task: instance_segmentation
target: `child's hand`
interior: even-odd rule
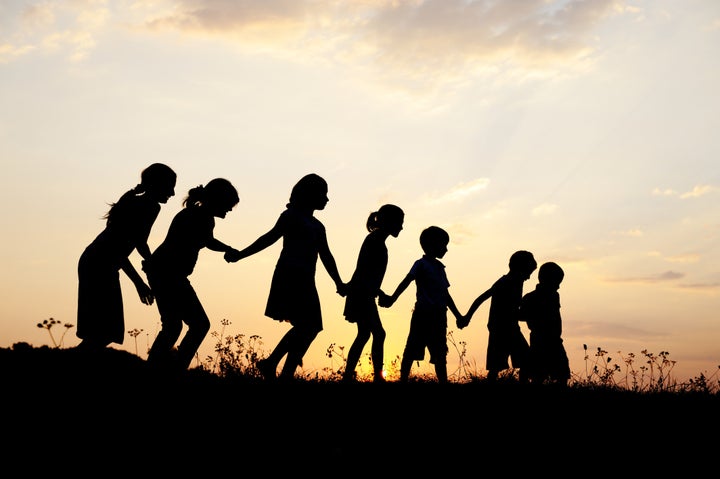
[[[143,281],[139,281],[139,282],[135,284],[137,292],[138,292],[140,299],[142,303],[148,305],[152,305],[154,301],[154,295],[151,290],[149,286]]]
[[[378,305],[381,307],[388,308],[392,306],[394,302],[394,299],[390,296],[382,292],[381,292],[378,297]]]
[[[224,257],[225,261],[229,263],[233,263],[238,261],[241,259],[240,256],[240,252],[234,248],[224,253]]]

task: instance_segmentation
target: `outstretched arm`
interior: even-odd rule
[[[480,295],[474,300],[465,316],[456,316],[456,326],[460,329],[462,329],[468,325],[474,314],[483,302],[490,298],[492,295],[492,287]]]
[[[477,297],[471,305],[466,315],[465,315],[468,321],[470,320],[478,308],[488,299],[492,296],[492,287]]]
[[[262,235],[251,244],[242,250],[226,253],[225,258],[227,262],[235,262],[252,255],[270,246],[279,240],[282,236],[282,229],[280,223],[280,219],[271,230]]]
[[[415,278],[413,274],[409,274],[405,276],[405,277],[397,287],[392,295],[385,298],[381,298],[381,301],[378,302],[381,307],[391,307],[398,298],[407,288],[414,280]]]
[[[240,252],[228,245],[214,238],[207,243],[207,248],[213,251],[224,252],[226,260],[229,256],[233,255],[237,256]]]

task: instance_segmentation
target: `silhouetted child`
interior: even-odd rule
[[[150,250],[147,243],[150,232],[163,204],[175,194],[176,174],[169,166],[155,162],[142,171],[140,184],[123,194],[117,202],[113,203],[105,216],[106,227],[83,251],[78,264],[78,303],[76,336],[82,340],[79,347],[83,349],[96,350],[103,349],[111,343],[123,344],[125,331],[123,302],[119,272],[123,271],[134,284],[142,303],[152,305],[155,298],[149,287],[132,264],[129,257],[135,249],[144,260],[150,256]]]
[[[357,260],[356,268],[348,285],[344,314],[346,320],[357,325],[357,334],[349,350],[343,380],[350,381],[355,379],[355,370],[363,349],[372,335],[371,356],[374,373],[374,382],[384,382],[383,372],[385,331],[383,327],[376,302],[376,297],[382,293],[381,286],[386,271],[388,260],[388,252],[385,242],[388,236],[397,237],[402,229],[404,220],[404,213],[402,209],[392,204],[385,204],[369,215],[365,226],[369,232],[362,243]]]
[[[497,378],[500,371],[509,369],[509,358],[512,362],[512,367],[518,369],[519,378],[523,381],[527,380],[525,368],[528,359],[529,345],[520,328],[519,322],[519,309],[523,294],[523,284],[537,267],[536,261],[531,253],[527,251],[517,251],[511,255],[509,262],[509,272],[498,279],[490,288],[475,299],[468,312],[462,319],[457,321],[457,327],[461,329],[468,325],[474,313],[486,300],[491,298],[487,327],[489,332],[486,361],[486,367],[488,371],[488,379],[493,380]]]
[[[528,376],[533,383],[542,383],[547,381],[559,385],[565,386],[571,377],[568,357],[562,341],[562,321],[560,311],[560,297],[558,291],[564,276],[564,272],[560,266],[553,262],[546,262],[539,267],[538,274],[538,282],[535,289],[523,297],[520,308],[520,319],[526,321],[530,332],[530,347],[528,369]]]
[[[210,328],[210,321],[189,279],[196,265],[200,250],[207,249],[228,254],[237,251],[214,237],[215,218],[224,218],[239,202],[237,190],[227,179],[216,178],[206,184],[190,189],[183,203],[184,208],[174,216],[164,240],[144,263],[144,268],[155,296],[161,319],[161,328],[149,351],[148,362],[163,368],[178,370],[187,369]],[[173,348],[182,331],[183,323],[189,326],[174,354]]]
[[[273,227],[244,249],[230,256],[230,261],[237,261],[259,252],[272,245],[282,238],[283,244],[273,275],[265,311],[266,316],[276,321],[289,322],[292,326],[268,357],[257,362],[258,371],[267,379],[275,379],[278,365],[282,358],[287,355],[280,376],[284,380],[292,379],[311,343],[323,328],[321,309],[315,278],[318,257],[335,284],[339,294],[345,295],[346,285],[341,280],[334,257],[329,248],[324,225],[313,215],[315,210],[323,210],[328,202],[328,186],[325,180],[316,174],[308,174],[299,180],[292,189],[289,201]]]
[[[436,226],[430,226],[421,232],[420,241],[424,254],[421,258],[415,261],[410,270],[390,297],[380,297],[379,306],[390,307],[414,280],[416,287],[416,299],[411,318],[410,328],[401,360],[400,382],[408,382],[413,361],[424,360],[426,347],[430,355],[430,363],[434,365],[438,383],[447,383],[447,310],[449,309],[459,321],[461,316],[449,292],[449,284],[444,265],[440,260],[446,253],[450,238],[446,231]]]

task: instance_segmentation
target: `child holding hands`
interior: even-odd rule
[[[489,331],[486,362],[489,380],[495,380],[501,370],[509,369],[508,359],[511,359],[513,368],[519,369],[520,380],[526,380],[526,373],[524,369],[528,360],[529,346],[519,326],[519,309],[523,294],[523,284],[538,266],[531,252],[520,250],[512,254],[509,261],[509,272],[501,277],[487,290],[475,299],[466,315],[457,321],[456,325],[460,330],[467,326],[476,310],[488,299],[492,298],[489,310],[489,317],[487,326]]]
[[[447,309],[451,311],[459,322],[462,318],[449,292],[450,284],[447,277],[444,264],[438,260],[444,257],[450,239],[448,233],[440,227],[430,226],[421,232],[420,241],[424,254],[421,258],[415,261],[410,270],[391,296],[380,295],[379,302],[380,307],[390,307],[413,281],[416,283],[416,300],[411,319],[410,329],[402,356],[400,382],[408,382],[413,361],[424,360],[426,347],[430,354],[430,363],[434,365],[438,383],[447,383]]]

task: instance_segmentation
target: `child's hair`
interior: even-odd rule
[[[238,193],[234,186],[227,180],[223,178],[216,178],[208,182],[206,186],[200,185],[189,190],[187,197],[184,199],[183,204],[186,207],[191,207],[213,203],[221,205],[225,205],[231,207],[236,205],[239,201]]]
[[[404,211],[396,205],[390,204],[385,204],[376,211],[369,214],[366,224],[367,231],[371,232],[376,230],[402,221],[404,217]]]
[[[141,182],[132,189],[124,193],[116,203],[111,203],[110,208],[103,218],[110,220],[116,205],[123,203],[129,198],[135,196],[145,193],[153,187],[159,187],[170,184],[174,184],[176,180],[176,173],[167,165],[160,163],[153,163],[144,169],[141,173]]]
[[[537,266],[536,261],[532,253],[528,251],[520,250],[512,254],[509,261],[509,269],[512,271],[527,271],[531,272],[535,270]]]
[[[296,183],[292,189],[289,201],[286,207],[295,206],[308,206],[313,204],[318,196],[319,195],[323,195],[327,193],[327,182],[319,175],[312,173],[304,176]]]
[[[547,262],[540,266],[538,273],[538,280],[540,283],[549,284],[559,285],[562,281],[564,277],[564,271],[559,265],[554,262]]]
[[[160,163],[153,163],[141,172],[141,184],[137,186],[145,188],[150,185],[155,185],[172,182],[173,184],[176,180],[176,173],[167,165]]]
[[[433,247],[433,246],[446,244],[449,243],[449,234],[443,229],[437,226],[429,226],[420,233],[420,243],[423,250],[427,254]]]

